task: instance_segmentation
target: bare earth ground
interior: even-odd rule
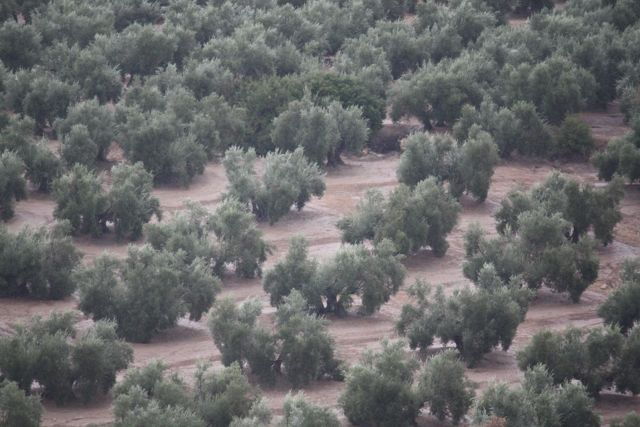
[[[527,343],[533,334],[544,328],[562,329],[569,325],[594,326],[600,323],[595,312],[608,290],[616,286],[618,271],[623,258],[640,255],[640,188],[629,187],[622,205],[623,221],[618,226],[614,243],[600,250],[601,266],[600,279],[584,294],[580,304],[571,304],[566,297],[542,289],[533,303],[509,351],[493,351],[476,369],[469,369],[467,373],[480,389],[490,382],[498,380],[514,384],[520,381],[521,375],[515,363],[514,353]],[[324,198],[312,201],[302,212],[293,212],[274,226],[262,225],[266,238],[275,248],[267,263],[267,269],[286,253],[289,237],[297,233],[303,234],[309,241],[311,255],[321,258],[330,256],[340,247],[340,236],[334,224],[342,215],[351,211],[367,189],[377,187],[387,192],[397,184],[395,172],[399,156],[395,153],[384,155],[369,154],[358,158],[347,158],[345,165],[328,171],[326,179],[327,188]],[[587,182],[597,183],[596,171],[587,163],[552,164],[547,162],[513,160],[500,165],[496,170],[488,199],[482,204],[462,198],[463,210],[458,224],[449,237],[450,249],[443,258],[436,258],[426,251],[407,259],[405,263],[409,273],[405,287],[419,277],[433,284],[442,284],[448,292],[468,284],[460,271],[464,255],[462,240],[463,233],[471,222],[477,221],[490,232],[494,231],[492,213],[509,190],[518,185],[528,187],[542,180],[554,167]],[[150,344],[135,344],[135,366],[142,366],[155,357],[160,359],[189,380],[199,361],[208,361],[220,367],[220,356],[209,335],[205,319],[197,323],[182,320],[178,326],[158,336]],[[402,305],[409,299],[404,288],[376,314],[370,317],[360,317],[354,314],[342,319],[331,318],[330,330],[337,344],[338,355],[349,363],[356,362],[365,349],[378,347],[385,337],[394,338],[393,325]],[[155,190],[167,217],[180,208],[185,200],[192,199],[214,210],[227,183],[222,166],[212,162],[188,189],[163,187]],[[93,423],[106,425],[111,419],[111,398],[106,396],[87,406],[79,404],[61,407],[46,403],[44,426],[82,426]],[[0,333],[9,333],[12,324],[26,320],[37,314],[45,315],[53,310],[75,309],[76,300],[70,299],[59,302],[0,300]],[[32,194],[30,198],[17,204],[16,216],[8,225],[14,232],[25,225],[51,224],[54,204],[49,198]],[[262,299],[266,321],[274,314],[259,280],[243,280],[227,277],[222,295],[231,297],[240,302],[252,296]],[[631,410],[640,410],[640,398],[605,393],[596,405],[598,410],[607,422]],[[604,113],[586,113],[582,116],[591,123],[597,138],[606,140],[625,132],[619,112],[615,111]],[[337,409],[337,399],[345,384],[323,380],[305,388],[304,393],[314,402]],[[85,254],[85,262],[106,250],[125,256],[127,247],[108,236],[101,239],[79,238],[75,243]],[[274,413],[279,414],[288,388],[286,384],[279,384],[272,388],[262,388]],[[420,425],[437,426],[442,425],[426,415],[420,419]]]

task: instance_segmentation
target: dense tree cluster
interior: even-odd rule
[[[222,355],[223,363],[227,366],[235,362],[241,367],[248,366],[253,374],[265,383],[273,383],[279,373],[283,373],[294,388],[298,388],[323,377],[339,379],[342,375],[340,363],[334,356],[334,343],[327,330],[327,321],[308,313],[307,303],[299,292],[293,291],[284,300],[277,310],[275,332],[258,325],[257,320],[261,313],[261,303],[256,300],[248,301],[237,307],[232,300],[224,299],[216,304],[209,317],[209,326],[215,343]]]
[[[82,164],[76,163],[72,168],[53,183],[53,194],[57,204],[53,215],[59,220],[68,220],[74,233],[89,233],[97,237],[108,230],[108,223],[112,223],[117,238],[129,237],[132,241],[141,237],[143,226],[154,216],[160,219],[161,213],[158,199],[151,196],[152,184],[152,177],[144,168],[141,162],[131,165],[123,164],[114,166],[111,171],[112,179],[111,189],[107,193],[103,188],[99,177]]]
[[[426,178],[435,177],[438,182],[448,182],[448,188],[454,197],[459,198],[464,191],[469,192],[481,201],[486,198],[495,166],[499,160],[497,147],[490,134],[477,127],[472,127],[469,132],[467,140],[460,145],[449,135],[422,133],[411,134],[404,142],[405,150],[401,157],[397,173],[399,181],[410,186],[414,186]]]
[[[405,270],[400,261],[400,257],[394,254],[393,244],[387,240],[383,240],[370,249],[362,245],[343,246],[333,258],[323,263],[308,258],[308,245],[305,239],[299,236],[291,239],[289,250],[285,258],[265,274],[263,284],[265,291],[270,294],[271,305],[279,306],[291,292],[298,291],[305,298],[308,309],[318,314],[335,313],[343,316],[352,305],[355,297],[360,299],[359,313],[369,315],[373,314],[397,292],[404,281]]]
[[[43,227],[36,229],[24,228],[17,234],[10,233],[4,226],[0,225],[0,297],[29,297],[43,299],[62,299],[72,294],[76,288],[76,283],[72,275],[73,270],[78,266],[80,259],[80,254],[74,246],[68,234],[68,223],[57,224],[50,229]]]
[[[186,204],[186,210],[175,215],[171,221],[158,224],[147,224],[146,229],[146,236],[149,243],[157,250],[165,250],[183,257],[187,263],[199,257],[218,275],[223,275],[227,266],[232,265],[236,275],[249,278],[262,275],[262,265],[271,249],[263,239],[262,232],[257,228],[255,219],[240,202],[232,198],[227,198],[212,215],[202,206],[192,203]]]
[[[203,258],[198,257],[188,262],[183,252],[158,251],[147,245],[142,247],[129,247],[127,260],[120,261],[109,255],[102,255],[95,259],[92,264],[79,268],[76,272],[75,277],[79,287],[80,309],[95,320],[108,319],[116,320],[118,334],[129,340],[139,342],[147,342],[156,333],[175,325],[178,319],[188,313],[191,320],[199,320],[211,306],[220,287],[219,280],[212,275],[210,267]]]
[[[456,224],[461,205],[437,182],[436,177],[430,177],[417,183],[413,188],[403,184],[395,188],[387,198],[378,190],[369,190],[358,204],[354,213],[344,217],[337,224],[342,233],[342,240],[349,243],[358,243],[368,240],[379,242],[385,239],[391,240],[400,254],[412,254],[428,246],[436,256],[443,256],[448,248],[446,237]]]
[[[429,358],[421,369],[419,363],[405,353],[402,342],[390,343],[384,342],[381,352],[375,353],[368,351],[363,354],[361,361],[350,369],[346,379],[346,389],[340,397],[339,401],[349,421],[356,425],[403,426],[413,425],[420,410],[425,405],[429,405],[429,411],[440,419],[451,418],[454,424],[458,423],[467,412],[472,403],[473,393],[471,386],[464,374],[464,367],[453,352],[446,351]]]
[[[266,155],[264,161],[264,171],[261,177],[256,176],[255,168],[256,156],[255,150],[250,149],[246,152],[237,147],[231,147],[225,154],[223,162],[229,183],[227,197],[231,197],[249,206],[259,220],[268,220],[272,225],[288,212],[294,204],[297,210],[301,210],[312,196],[320,197],[324,194],[325,186],[322,173],[317,165],[308,161],[301,147],[292,152],[274,152]]]
[[[12,381],[26,393],[30,393],[36,381],[43,397],[50,398],[61,404],[75,398],[80,399],[86,403],[99,393],[106,393],[115,385],[117,372],[126,368],[133,359],[133,350],[129,345],[118,339],[115,324],[108,321],[97,321],[91,328],[79,333],[74,328],[74,319],[71,313],[55,313],[45,319],[35,317],[29,324],[17,325],[15,335],[0,337],[0,373],[4,379]],[[28,418],[33,418],[38,412],[35,403],[30,401],[23,403],[31,414]]]

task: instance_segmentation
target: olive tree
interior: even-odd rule
[[[429,177],[435,177],[438,182],[448,182],[450,192],[458,198],[464,191],[468,191],[482,201],[486,198],[494,168],[498,161],[497,148],[491,136],[477,127],[473,127],[470,131],[467,139],[460,147],[451,136],[425,133],[415,133],[404,140],[405,150],[401,157],[397,173],[400,181],[408,185],[412,186]]]
[[[247,211],[242,204],[233,198],[229,198],[219,205],[211,219],[211,227],[219,243],[219,256],[214,265],[214,270],[223,273],[227,263],[233,265],[236,274],[242,277],[251,278],[262,274],[262,265],[270,251],[270,246],[265,242],[252,214]]]
[[[73,324],[73,318],[70,313],[62,314],[54,313],[48,319],[34,318],[29,324],[17,326],[15,335],[0,338],[0,371],[4,377],[17,383],[25,392],[30,393],[35,380],[42,388],[44,397],[53,399],[60,404],[76,397],[88,403],[98,392],[107,393],[115,383],[117,372],[127,367],[133,358],[133,351],[131,347],[117,338],[115,331],[115,324],[105,321],[97,322],[77,338]]]
[[[130,165],[124,164],[113,166],[112,171],[112,186],[108,194],[110,219],[114,224],[114,228],[117,238],[121,238],[126,235],[130,236],[133,241],[142,236],[143,225],[148,222],[155,215],[157,219],[161,219],[161,213],[159,200],[151,195],[153,180],[152,175],[145,170],[141,162]]]
[[[558,384],[575,379],[581,381],[591,395],[597,396],[601,389],[613,386],[614,371],[618,365],[625,339],[618,330],[611,328],[594,329],[588,332],[575,328],[569,328],[562,332],[543,331],[536,334],[528,345],[517,354],[518,365],[522,371],[540,364],[545,366],[554,382]]]
[[[460,117],[453,127],[453,136],[459,141],[464,141],[468,139],[470,130],[474,125],[489,133],[495,141],[501,157],[508,158],[515,150],[522,155],[533,156],[531,155],[545,156],[549,154],[552,141],[551,133],[533,105],[522,100],[510,107],[498,107],[492,100],[485,98],[478,108],[469,104],[462,107]]]
[[[486,263],[493,264],[501,278],[506,281],[513,276],[520,276],[531,289],[537,289],[544,285],[557,292],[567,292],[574,302],[579,301],[581,295],[588,286],[594,282],[598,274],[599,262],[594,249],[594,244],[590,239],[584,238],[578,243],[573,243],[567,240],[566,236],[569,232],[569,224],[557,214],[549,216],[538,210],[521,213],[518,222],[521,228],[516,235],[491,239],[486,239],[481,231],[470,230],[465,238],[467,249],[466,259],[463,268],[464,275],[473,281],[477,281],[479,272]]]
[[[274,147],[284,150],[292,151],[300,145],[304,150],[304,154],[312,161],[320,165],[328,164],[333,165],[341,162],[340,154],[345,151],[357,153],[361,150],[368,138],[368,127],[359,107],[350,107],[344,108],[340,103],[335,101],[327,107],[312,104],[314,103],[306,96],[303,100],[290,102],[287,110],[281,113],[274,121],[271,135]]]
[[[425,133],[413,133],[402,141],[404,151],[401,156],[397,171],[399,181],[412,187],[429,177],[435,177],[439,183],[455,179],[460,153],[456,142],[449,134]]]
[[[593,155],[593,161],[598,170],[598,177],[607,181],[612,180],[616,174],[622,176],[632,183],[640,179],[640,136],[640,131],[635,131],[629,133],[623,137],[613,139],[608,143],[606,149]],[[640,120],[637,120],[638,126],[640,129]]]
[[[252,372],[264,382],[273,384],[277,374],[283,373],[293,387],[298,388],[314,380],[327,376],[337,378],[341,376],[339,364],[334,355],[334,343],[327,330],[327,321],[308,313],[306,301],[297,291],[284,298],[283,304],[278,308],[275,332],[256,325],[257,318],[261,313],[261,305],[257,300],[246,302],[237,308],[232,300],[221,300],[210,313],[209,325],[215,344],[221,350],[224,365],[237,363],[241,366],[249,366]]]
[[[534,187],[529,192],[517,191],[511,191],[501,203],[500,209],[495,214],[498,232],[502,234],[520,233],[521,214],[538,210],[549,216],[557,215],[565,221],[570,228],[566,235],[575,244],[591,230],[596,238],[606,245],[613,240],[613,231],[615,226],[621,219],[619,205],[624,195],[623,182],[617,178],[604,188],[595,188],[588,184],[582,184],[559,173],[555,172],[548,175],[544,181]]]
[[[61,146],[61,155],[67,165],[72,166],[75,164],[81,164],[93,170],[96,158],[98,153],[98,146],[91,138],[87,127],[83,125],[75,125],[62,137]]]
[[[34,395],[28,396],[24,391],[19,388],[15,382],[4,381],[0,383],[0,424],[8,426],[13,426],[36,427],[40,426],[43,409],[38,396]]]
[[[308,258],[308,243],[304,237],[300,236],[295,236],[290,239],[289,245],[289,249],[285,258],[265,273],[262,283],[264,289],[270,296],[270,301],[272,306],[277,306],[281,304],[283,300],[293,289],[297,289],[304,295],[312,295],[318,268],[318,261]]]
[[[560,127],[555,148],[556,153],[560,156],[578,156],[588,158],[591,154],[595,147],[595,142],[592,136],[590,126],[576,115],[566,116]]]
[[[80,261],[80,254],[74,246],[68,234],[68,225],[60,224],[49,229],[42,227],[38,229],[24,228],[16,235],[9,233],[4,227],[0,227],[0,239],[2,243],[0,251],[0,297],[30,297],[42,299],[62,299],[72,294],[76,287],[71,273]]]
[[[255,172],[256,152],[252,149],[244,151],[237,147],[233,147],[226,151],[223,162],[229,183],[228,196],[248,205],[259,220],[267,220],[272,224],[288,213],[293,204],[300,211],[312,196],[322,197],[325,189],[322,173],[317,164],[311,163],[305,158],[303,149],[299,147],[294,152],[275,152],[267,154],[264,161],[264,171],[262,177],[258,177]]]
[[[6,19],[0,27],[0,59],[6,67],[12,70],[25,69],[29,69],[38,62],[39,55],[42,48],[41,43],[41,36],[33,25],[21,24],[13,19]]]
[[[362,314],[370,315],[377,311],[398,291],[404,280],[406,272],[400,261],[401,257],[395,255],[395,248],[392,242],[386,239],[377,243],[371,250],[362,245],[343,246],[333,258],[319,266],[316,281],[307,298],[310,304],[320,313],[335,313],[339,315],[344,315],[356,296],[362,301],[358,311]]]
[[[202,427],[209,425],[224,426],[237,425],[233,423],[255,416],[265,424],[269,422],[270,414],[265,414],[264,405],[258,391],[250,385],[246,378],[235,364],[221,370],[213,371],[206,365],[200,365],[195,373],[193,390],[188,387],[183,379],[176,375],[166,375],[167,367],[162,362],[153,361],[144,367],[131,369],[127,372],[122,382],[117,385],[114,390],[115,401],[114,408],[115,426],[140,426],[152,424],[161,426]]]
[[[13,217],[14,213],[14,203],[27,197],[26,182],[24,178],[24,164],[20,158],[14,153],[9,151],[4,151],[0,156],[0,218],[5,221]]]
[[[112,319],[116,320],[118,333],[130,341],[141,342],[148,342],[154,334],[175,325],[180,317],[188,313],[191,320],[199,320],[213,303],[220,286],[218,279],[211,275],[210,267],[200,257],[187,264],[180,253],[175,254],[165,251],[156,251],[147,245],[140,248],[130,247],[127,259],[121,262],[107,255],[100,256],[90,265],[79,268],[75,275],[79,285],[80,309],[95,320]]]
[[[362,356],[360,362],[351,368],[347,374],[345,389],[339,397],[339,403],[349,421],[356,425],[377,425],[382,427],[403,426],[413,425],[422,405],[420,398],[413,386],[413,376],[418,367],[418,363],[407,355],[402,342],[390,343],[384,341],[381,351],[377,353],[366,351]]]
[[[115,125],[114,116],[110,109],[106,106],[99,104],[97,100],[94,99],[80,102],[70,107],[66,117],[55,122],[56,131],[63,141],[76,125],[83,125],[88,135],[86,139],[91,141],[94,146],[91,151],[94,155],[92,160],[105,160],[110,144],[115,140]],[[74,162],[68,162],[72,165]]]
[[[443,256],[448,248],[446,237],[456,224],[460,206],[455,199],[438,184],[436,179],[432,177],[419,182],[413,189],[401,183],[386,199],[376,190],[370,190],[356,208],[356,212],[341,219],[337,224],[342,233],[343,240],[350,243],[357,243],[366,240],[379,241],[390,238],[399,254],[413,254],[428,245],[436,256]]]
[[[430,288],[422,282],[417,282],[409,290],[411,296],[416,300],[416,304],[408,304],[404,305],[396,327],[400,334],[409,338],[410,347],[414,349],[419,348],[423,353],[432,344],[436,336],[444,343],[453,342],[469,366],[473,366],[480,362],[485,354],[490,352],[499,345],[506,351],[510,347],[518,326],[524,319],[528,307],[529,293],[525,290],[519,288],[516,283],[506,285],[502,284],[494,271],[488,268],[483,275],[486,285],[476,290],[464,289],[456,292],[450,297],[445,296],[440,287],[432,297]],[[497,282],[499,286],[490,286]]]
[[[284,415],[282,420],[279,426],[284,427],[294,425],[302,427],[338,427],[341,425],[335,413],[330,409],[321,407],[308,402],[305,398],[303,393],[299,393],[295,395],[288,393],[284,401],[283,407]]]
[[[56,207],[53,214],[56,219],[63,220],[68,220],[74,233],[90,233],[94,236],[98,236],[107,230],[106,225],[109,203],[108,198],[101,186],[99,178],[84,165],[75,164],[69,171],[54,181],[53,186],[53,195],[56,202]]]
[[[204,172],[207,155],[204,147],[196,141],[196,136],[188,131],[188,127],[181,123],[174,111],[166,111],[154,110],[146,112],[142,110],[140,106],[127,106],[119,108],[116,112],[116,121],[118,125],[118,141],[124,150],[129,162],[142,162],[147,170],[152,173],[156,182],[177,182],[186,187],[195,176]]]
[[[622,282],[620,286],[609,294],[606,300],[598,309],[598,314],[606,324],[619,327],[623,333],[628,332],[636,322],[640,320],[640,258],[630,259],[625,261],[620,276]]]
[[[504,383],[496,383],[489,386],[478,399],[475,404],[473,419],[475,425],[483,425],[492,419],[504,420],[505,425],[517,427],[539,427],[551,425],[600,427],[600,419],[593,409],[593,402],[582,385],[570,383],[564,383],[558,386],[554,385],[553,380],[544,366],[538,365],[525,372],[525,378],[521,387],[513,389]]]
[[[303,237],[293,237],[287,257],[264,275],[263,286],[266,292],[270,294],[272,305],[279,306],[285,297],[295,290],[305,298],[308,310],[321,314],[330,313],[345,315],[353,303],[354,297],[358,297],[361,303],[358,312],[367,315],[373,314],[397,292],[404,280],[405,270],[400,261],[401,257],[394,255],[394,245],[386,239],[380,242],[371,250],[362,245],[343,246],[333,258],[323,263],[308,259],[307,249],[308,245]]]
[[[148,241],[154,248],[182,254],[188,262],[197,257],[203,258],[216,274],[224,274],[227,265],[233,265],[235,274],[242,277],[253,277],[261,274],[261,267],[270,251],[270,247],[264,240],[261,232],[256,226],[255,218],[236,199],[228,198],[219,205],[215,212],[211,213],[196,203],[187,203],[185,211],[177,214],[169,221],[162,224],[148,224],[145,229]]]
[[[418,374],[418,390],[422,401],[429,405],[429,411],[442,421],[446,418],[451,418],[454,424],[458,424],[468,411],[471,406],[474,394],[471,384],[465,377],[464,366],[459,360],[455,352],[451,350],[446,351],[431,357],[427,360],[423,368]]]

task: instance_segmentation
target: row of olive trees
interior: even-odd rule
[[[87,402],[100,393],[106,393],[115,385],[117,372],[126,368],[133,359],[133,351],[130,345],[118,339],[115,324],[108,321],[97,321],[91,328],[79,333],[74,328],[75,319],[71,313],[60,314],[56,312],[46,319],[35,318],[28,324],[16,326],[16,334],[0,338],[0,373],[3,378],[14,383],[29,395],[36,386],[43,397],[52,399],[61,404],[75,398]]]

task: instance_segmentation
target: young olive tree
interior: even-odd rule
[[[223,162],[229,183],[228,196],[248,205],[259,220],[268,220],[272,225],[288,212],[293,204],[300,211],[312,196],[321,197],[325,189],[322,173],[317,164],[311,163],[307,160],[301,147],[292,152],[273,152],[266,155],[263,174],[261,178],[256,177],[254,164],[256,159],[256,152],[251,148],[246,152],[237,147],[233,147],[226,151]]]

